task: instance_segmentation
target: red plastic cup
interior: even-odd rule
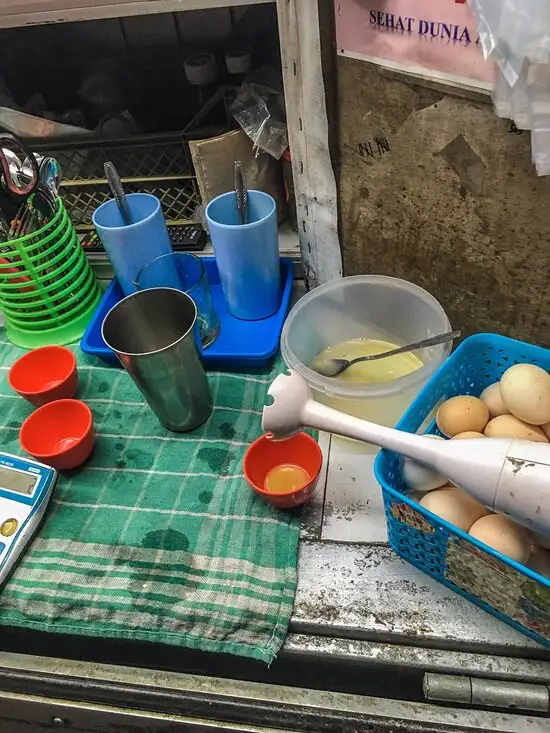
[[[69,350],[60,346],[46,346],[29,352],[15,362],[11,368],[8,377],[9,386],[22,397],[37,407],[56,400],[71,398],[76,394],[78,378],[75,355]]]
[[[37,409],[24,422],[20,431],[20,444],[25,451],[38,460],[58,470],[69,470],[81,465],[91,454],[94,444],[93,416],[89,407],[79,400],[65,399],[46,404]]]
[[[263,435],[250,446],[245,455],[243,463],[243,467],[245,478],[256,493],[269,503],[280,508],[292,508],[305,503],[309,500],[314,492],[318,482],[323,460],[322,452],[317,442],[307,434],[302,432],[286,440],[280,441],[269,440],[267,435]],[[303,469],[309,474],[309,481],[302,486],[286,493],[273,493],[266,490],[265,485],[266,477],[271,470],[282,465],[292,465]]]

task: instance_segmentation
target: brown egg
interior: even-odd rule
[[[485,436],[491,438],[514,438],[539,442],[549,442],[543,431],[537,426],[529,425],[512,415],[502,415],[491,420],[487,425],[484,432]]]
[[[537,533],[531,531],[530,533],[535,545],[537,545],[544,549],[550,550],[550,536]]]
[[[520,563],[525,564],[529,558],[532,546],[531,539],[526,529],[516,524],[506,517],[498,514],[491,514],[476,521],[469,531],[469,534],[498,552]]]
[[[500,384],[497,382],[492,384],[481,393],[480,398],[487,406],[491,417],[496,417],[505,414],[509,414],[509,411],[503,403],[502,397],[500,389]]]
[[[468,431],[482,432],[484,429],[489,419],[489,411],[486,405],[478,398],[470,396],[458,396],[450,399],[443,403],[439,408],[436,415],[436,422],[439,429],[442,433],[448,437],[452,437],[458,434]]]
[[[533,551],[528,561],[527,566],[544,577],[550,578],[550,552],[537,546]]]
[[[482,438],[487,437],[483,433],[474,431],[467,431],[453,436],[451,439],[454,440],[469,439]]]
[[[476,501],[463,491],[453,486],[447,486],[424,495],[419,503],[423,507],[456,527],[468,532],[471,526],[478,520],[489,513],[488,509]]]

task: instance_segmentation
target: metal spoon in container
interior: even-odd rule
[[[121,180],[115,167],[111,161],[104,162],[104,171],[112,194],[117,204],[123,221],[125,226],[128,226],[132,224],[132,220],[128,202]]]
[[[236,200],[236,205],[240,224],[244,225],[248,223],[248,194],[246,182],[243,165],[241,161],[235,161],[234,166],[234,184]]]
[[[325,377],[333,378],[341,374],[353,365],[358,363],[372,361],[386,358],[400,354],[446,343],[460,337],[462,331],[458,330],[434,336],[415,343],[402,346],[382,353],[360,357],[350,360],[341,358],[317,357],[308,365],[312,370]]]

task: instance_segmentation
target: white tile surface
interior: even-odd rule
[[[355,441],[346,440],[332,436],[326,485],[322,532],[321,539],[352,543],[364,542],[387,543],[387,534],[381,489],[374,476],[373,466],[378,449]]]
[[[330,448],[332,437],[329,433],[320,432],[318,438],[318,442],[323,454],[323,464],[316,490],[309,502],[303,507],[302,518],[301,537],[305,539],[321,539],[322,521],[324,511],[326,484],[327,486],[327,476],[330,454]]]

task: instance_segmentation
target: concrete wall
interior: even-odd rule
[[[342,238],[345,274],[378,273],[398,276],[413,281],[433,293],[444,305],[454,327],[462,327],[468,332],[491,330],[550,346],[550,180],[538,178],[531,163],[530,134],[517,132],[510,123],[497,119],[487,98],[470,99],[412,82],[369,63],[338,57],[337,73],[339,90],[338,161]]]

